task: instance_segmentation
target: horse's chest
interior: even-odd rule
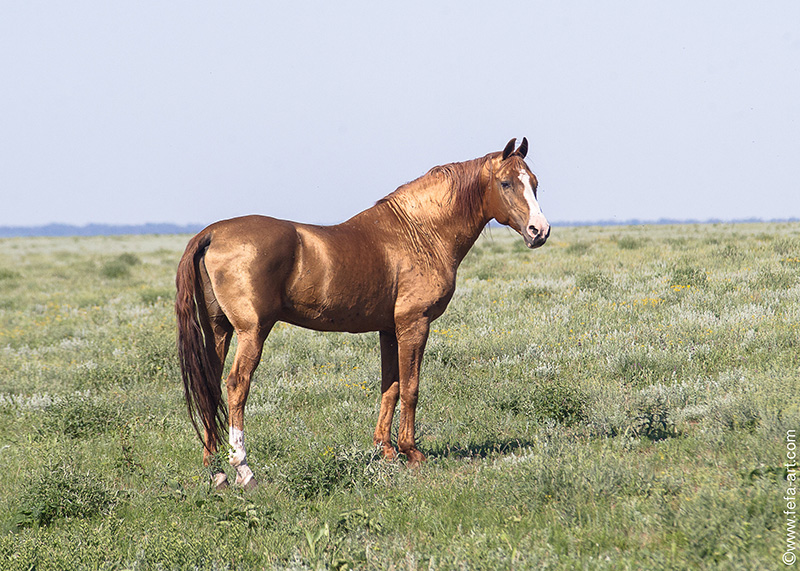
[[[455,290],[455,280],[446,275],[440,275],[436,273],[415,272],[400,284],[398,291],[397,305],[396,312],[417,312],[433,319],[437,318],[443,313],[452,297]]]

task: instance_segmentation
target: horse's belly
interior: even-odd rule
[[[342,307],[331,307],[321,304],[317,305],[303,305],[288,307],[281,312],[279,320],[306,328],[321,331],[336,331],[356,333],[391,329],[393,325],[393,312],[370,307],[349,305]]]
[[[283,296],[283,310],[278,319],[308,328],[323,331],[363,332],[385,330],[393,327],[396,293],[393,286],[394,280],[381,248],[369,241],[366,236],[302,227],[300,231],[301,245],[296,255],[293,271],[286,283]]]

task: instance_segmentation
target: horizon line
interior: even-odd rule
[[[180,224],[165,222],[159,223],[150,222],[139,224],[88,223],[83,225],[60,223],[53,223],[31,226],[0,226],[0,238],[33,237],[74,237],[167,234],[193,234],[205,228],[209,224],[197,223]],[[582,221],[552,221],[551,226],[571,227],[584,226],[627,226],[672,225],[723,224],[780,223],[800,222],[800,218],[790,217],[791,218],[770,219],[752,218],[727,220],[712,218],[703,220],[662,218],[655,220],[642,220],[638,219],[616,220],[611,219]],[[500,227],[496,222],[492,221],[487,226]]]

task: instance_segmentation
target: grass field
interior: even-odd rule
[[[418,417],[419,447],[429,458],[419,471],[381,460],[371,447],[379,395],[378,335],[323,334],[279,324],[270,337],[245,411],[249,461],[261,484],[255,492],[214,493],[186,413],[177,366],[173,310],[175,268],[188,236],[0,239],[0,569],[694,569],[779,569],[787,547],[787,515],[792,473],[786,465],[800,421],[800,224],[765,224],[555,228],[546,247],[529,253],[519,237],[499,229],[482,236],[461,267],[457,291],[446,314],[434,323],[423,367]]]

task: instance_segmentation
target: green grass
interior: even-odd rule
[[[245,422],[250,463],[261,485],[253,492],[214,493],[185,410],[177,365],[172,307],[174,272],[188,236],[0,239],[0,569],[529,569],[779,569],[786,546],[786,434],[800,426],[800,224],[744,224],[555,229],[546,247],[529,253],[519,237],[504,230],[487,231],[461,266],[457,291],[446,314],[433,325],[423,368],[418,416],[418,444],[429,460],[419,471],[381,460],[370,444],[378,410],[380,365],[377,335],[322,334],[279,324],[270,337],[249,398]]]

